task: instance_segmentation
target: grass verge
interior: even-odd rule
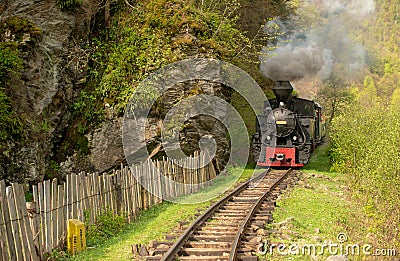
[[[275,232],[271,236],[267,254],[261,255],[262,259],[275,260],[325,260],[330,254],[340,254],[340,250],[336,253],[327,249],[322,250],[322,245],[331,243],[338,244],[338,235],[347,235],[346,229],[349,225],[351,213],[357,211],[351,201],[347,200],[346,186],[344,177],[337,173],[330,171],[329,159],[327,155],[327,146],[320,146],[312,156],[309,163],[301,170],[300,180],[294,188],[285,192],[277,202],[277,206],[273,214],[274,219],[274,223],[268,225],[268,228]],[[279,252],[277,248],[271,250],[272,243],[276,244],[281,243],[285,244],[286,248]],[[314,251],[312,246],[316,246]]]
[[[180,220],[192,220],[199,209],[209,206],[209,202],[202,203],[191,205],[185,205],[173,204],[169,202],[165,202],[161,204],[140,213],[140,214],[134,222],[126,226],[124,231],[108,240],[103,242],[94,248],[88,250],[76,256],[70,258],[70,260],[132,260],[131,245],[136,243],[139,244],[147,244],[153,240],[161,240],[163,236],[177,226]]]
[[[70,260],[113,260],[132,260],[132,253],[131,248],[132,244],[143,244],[148,245],[151,241],[158,240],[162,240],[164,236],[178,226],[179,221],[191,221],[195,219],[197,213],[201,210],[205,209],[211,205],[211,200],[194,204],[181,204],[166,202],[153,207],[146,211],[142,211],[135,221],[124,228],[123,232],[119,233],[110,239],[102,242],[95,247],[90,249],[75,256],[67,258]],[[221,190],[226,182],[233,183],[239,175],[239,182],[243,181],[250,177],[253,173],[253,168],[250,167],[245,169],[242,174],[240,168],[234,168],[229,170],[230,175],[222,176],[214,182],[214,185],[203,190],[198,193],[191,196],[194,202],[198,201],[206,195],[211,195],[216,197],[221,194]]]

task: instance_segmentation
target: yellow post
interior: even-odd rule
[[[76,219],[72,219],[68,220],[68,227],[67,244],[69,253],[73,255],[77,253],[86,249],[86,245],[85,230],[84,223]]]

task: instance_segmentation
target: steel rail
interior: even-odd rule
[[[249,224],[251,219],[262,203],[271,193],[273,189],[281,183],[288,175],[292,170],[293,169],[289,169],[285,174],[272,184],[272,185],[257,201],[253,206],[246,217],[244,222],[242,224],[237,233],[235,237],[235,239],[232,245],[231,250],[229,257],[229,260],[232,261],[236,260],[237,256],[237,250],[240,240],[241,237],[244,231]]]
[[[249,185],[254,179],[250,179],[244,183],[227,195],[213,205],[204,213],[195,220],[184,232],[170,248],[166,253],[162,256],[161,261],[171,261],[175,260],[175,256],[180,250],[190,237],[196,229],[203,223],[217,210],[228,201],[248,187]],[[262,175],[265,175],[270,170],[266,170],[255,178],[256,179]]]

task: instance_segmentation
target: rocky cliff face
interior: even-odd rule
[[[7,0],[0,3],[0,22],[4,24],[8,19],[22,19],[27,21],[40,32],[40,37],[33,38],[30,32],[24,33],[22,39],[17,39],[12,28],[6,28],[2,36],[3,40],[16,42],[24,57],[24,68],[20,78],[15,83],[15,89],[6,91],[12,100],[13,110],[27,121],[24,142],[11,144],[8,151],[1,156],[0,179],[4,178],[10,181],[24,181],[35,182],[42,179],[49,170],[61,176],[72,171],[104,171],[125,161],[121,137],[122,117],[116,115],[115,111],[105,104],[105,118],[98,128],[85,135],[85,146],[88,150],[83,155],[78,152],[69,152],[67,158],[57,162],[52,161],[62,149],[63,141],[71,130],[71,108],[79,93],[85,86],[88,59],[85,55],[84,45],[88,42],[88,25],[93,14],[88,14],[91,0],[84,1],[84,5],[71,11],[61,11],[55,0]],[[182,133],[182,149],[189,154],[199,148],[199,138],[213,132],[218,146],[218,155],[226,158],[228,143],[224,126],[216,121],[200,115],[195,119],[189,121]],[[227,100],[229,96],[221,85],[203,82],[178,85],[163,96],[165,109],[169,109],[175,103],[194,90],[207,94],[216,94]],[[161,123],[160,116],[155,113],[148,120],[149,124],[147,142],[150,153],[160,144],[160,133]],[[154,157],[162,156],[164,152],[160,151]]]
[[[27,181],[34,182],[42,179],[49,171],[61,176],[72,171],[102,171],[118,165],[125,160],[121,138],[122,119],[105,100],[97,101],[103,108],[104,114],[103,121],[96,129],[87,131],[78,138],[74,137],[78,124],[72,116],[72,109],[81,91],[88,88],[87,76],[90,58],[86,49],[93,26],[101,27],[95,13],[103,12],[103,19],[111,14],[104,5],[97,5],[97,0],[83,0],[82,5],[71,10],[61,11],[55,0],[0,0],[0,43],[6,41],[15,42],[23,55],[24,69],[12,88],[6,91],[12,102],[13,110],[25,120],[25,138],[20,142],[9,142],[7,151],[0,154],[0,179],[11,181]],[[189,154],[198,149],[200,136],[212,135],[217,144],[217,154],[220,160],[229,156],[229,144],[224,126],[219,122],[206,116],[199,116],[186,122],[180,140],[182,149]],[[223,99],[229,101],[230,91],[220,84],[204,82],[193,82],[176,86],[163,96],[164,109],[168,110],[179,100],[195,92],[218,96]],[[147,121],[151,123],[148,128],[147,145],[150,153],[154,151],[154,157],[162,156],[164,151],[156,149],[160,146],[161,113],[155,111]],[[15,28],[3,26],[10,19],[20,19],[28,21],[32,30],[25,30],[17,38]],[[204,50],[194,49],[185,53],[189,56],[199,57]],[[194,41],[187,29],[183,35],[191,37],[180,40],[189,43]],[[260,5],[269,2],[268,0],[261,0],[256,3]],[[77,151],[77,147],[84,147],[84,153]],[[180,42],[174,38],[174,42]]]
[[[112,108],[106,108],[105,112],[106,118],[99,127],[87,134],[88,146],[90,153],[84,157],[80,157],[78,153],[68,157],[66,161],[61,163],[61,167],[60,172],[67,173],[72,171],[76,172],[84,170],[89,171],[104,171],[126,162],[122,140],[122,132],[123,118],[116,115]],[[159,101],[162,106],[162,112],[154,107],[147,118],[137,120],[147,122],[145,136],[148,154],[153,158],[161,158],[166,155],[164,149],[164,143],[162,146],[161,129],[166,125],[162,122],[165,115],[174,105],[186,97],[195,93],[199,93],[207,95],[215,95],[229,102],[230,93],[229,89],[218,83],[212,83],[205,81],[188,81],[190,82],[180,83],[171,88],[163,94]],[[224,164],[229,156],[229,143],[226,130],[223,124],[209,116],[200,115],[185,121],[185,126],[180,132],[180,138],[179,140],[181,148],[187,155],[192,155],[194,152],[199,150],[199,142],[202,137],[212,137],[215,141],[216,145],[216,154],[220,163]],[[130,162],[138,162],[146,160],[149,155],[142,155],[140,152],[132,156],[136,158]],[[226,114],[226,108],[219,108],[220,114]]]
[[[47,161],[52,155],[52,140],[58,136],[65,125],[69,116],[69,107],[84,76],[85,64],[78,63],[75,57],[80,57],[80,49],[76,47],[86,36],[85,14],[82,9],[78,9],[73,12],[64,12],[56,5],[56,1],[44,0],[5,0],[0,3],[0,20],[3,25],[9,19],[20,20],[27,20],[41,31],[41,37],[32,42],[32,32],[25,33],[22,39],[17,39],[12,28],[5,28],[4,33],[1,37],[3,41],[15,41],[23,54],[24,68],[22,73],[12,90],[6,90],[12,101],[13,110],[27,121],[25,132],[26,136],[22,144],[12,144],[10,151],[5,153],[1,158],[2,172],[0,176],[9,180],[20,180],[24,178],[33,181],[43,178],[47,165]]]

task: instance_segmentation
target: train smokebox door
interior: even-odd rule
[[[71,219],[69,220],[68,221],[68,227],[67,244],[69,253],[73,255],[86,249],[85,227],[83,222],[80,221],[75,219]]]

